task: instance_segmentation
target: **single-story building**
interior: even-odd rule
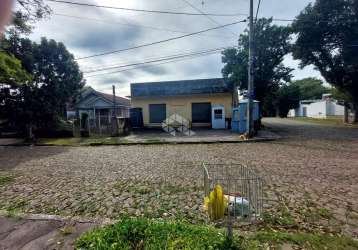
[[[100,118],[106,120],[110,121],[115,106],[115,112],[117,117],[129,117],[130,101],[129,99],[117,96],[115,98],[115,104],[114,106],[113,99],[113,95],[108,94],[97,91],[90,87],[85,87],[81,92],[76,101],[74,106],[76,114],[81,118],[82,114],[85,113],[87,114],[89,119],[96,121]]]
[[[330,116],[344,116],[344,105],[340,104],[338,101],[333,99],[330,94],[324,94],[321,100],[304,100],[300,101],[299,108],[290,110],[288,116],[291,117],[301,117],[322,118],[326,118]]]
[[[156,127],[161,126],[163,121],[175,114],[184,118],[190,122],[193,127],[202,127],[225,128],[229,118],[231,120],[233,99],[232,91],[228,84],[222,78],[204,79],[191,80],[171,81],[157,82],[135,83],[131,83],[131,108],[139,110],[142,116],[143,125],[146,127]]]

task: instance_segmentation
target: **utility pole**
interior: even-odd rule
[[[113,103],[112,120],[112,136],[118,136],[118,127],[116,113],[116,100],[115,87],[116,86],[112,85],[113,99]]]
[[[253,14],[254,10],[253,4],[253,0],[250,0],[250,4],[249,31],[249,50],[248,81],[248,90],[247,115],[246,126],[247,130],[246,130],[250,137],[252,136],[254,131],[253,130],[253,109],[254,87],[254,33]]]

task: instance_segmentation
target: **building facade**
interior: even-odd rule
[[[322,100],[304,100],[300,101],[299,108],[290,110],[288,116],[291,117],[301,117],[322,118],[326,118],[330,116],[344,116],[344,106],[340,104],[336,100],[332,99],[330,95],[323,95]]]
[[[231,119],[232,113],[232,92],[230,88],[222,78],[217,78],[213,79],[204,79],[176,81],[137,83],[131,83],[131,104],[132,108],[141,110],[144,127],[156,127],[161,126],[162,122],[169,117],[176,114],[184,118],[190,122],[193,127],[211,127],[216,124],[221,124],[218,119],[225,120]]]
[[[115,99],[115,104],[114,104],[112,95],[107,94],[99,92],[90,87],[86,87],[86,88],[82,90],[78,98],[77,99],[74,107],[78,117],[81,119],[83,113],[87,114],[89,119],[96,121],[100,119],[105,120],[110,120],[114,111],[116,117],[129,117],[130,100],[125,98],[116,96]]]

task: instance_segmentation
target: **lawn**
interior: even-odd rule
[[[293,118],[290,118],[290,119],[298,121],[300,121],[317,124],[321,125],[336,126],[349,127],[353,127],[358,128],[358,126],[356,125],[349,124],[345,124],[342,117],[329,117],[325,119],[316,118],[304,117],[297,117]]]
[[[242,236],[239,232],[234,232],[234,236],[230,239],[226,236],[226,230],[215,228],[210,226],[194,225],[183,222],[162,220],[152,220],[144,218],[123,218],[115,224],[87,232],[75,242],[77,249],[95,249],[99,250],[112,249],[243,249],[278,249],[284,244],[301,249],[334,249],[339,250],[354,249],[358,249],[358,242],[348,237],[342,236],[334,236],[326,234],[312,234],[297,232],[283,232],[270,230],[260,231]]]

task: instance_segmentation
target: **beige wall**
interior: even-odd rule
[[[208,102],[212,105],[224,105],[225,109],[225,118],[231,118],[232,114],[232,96],[229,92],[225,94],[199,95],[193,96],[184,96],[162,97],[149,97],[131,98],[131,106],[134,108],[142,108],[143,114],[143,121],[145,126],[150,126],[154,124],[149,124],[149,104],[166,104],[166,112],[167,117],[171,116],[172,114],[176,113],[191,121],[192,116],[191,109],[192,103],[203,103]]]

